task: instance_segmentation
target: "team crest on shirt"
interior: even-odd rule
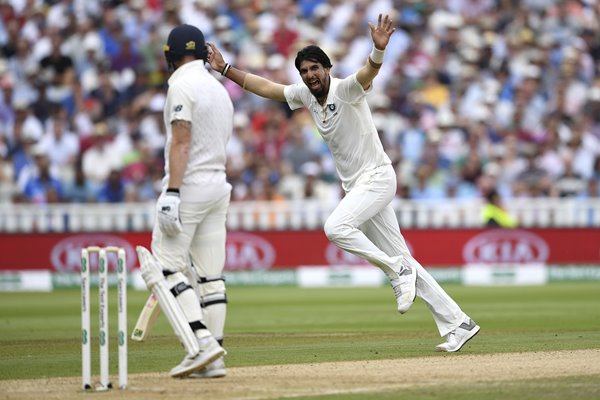
[[[174,108],[174,112],[179,112],[183,109],[183,105],[179,104],[181,105],[176,105]]]
[[[314,107],[312,110],[316,117],[321,119],[324,124],[329,116],[329,118],[336,116],[337,116],[338,112],[336,112],[336,105],[332,103],[333,104],[327,104],[326,107],[318,107],[320,108]]]

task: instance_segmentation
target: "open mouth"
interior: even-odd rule
[[[315,81],[309,82],[309,88],[312,90],[316,90],[320,89],[321,85],[320,81],[316,80]]]

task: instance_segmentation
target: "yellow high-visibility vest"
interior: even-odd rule
[[[505,210],[493,204],[485,204],[482,209],[482,218],[485,225],[496,225],[503,228],[513,228],[517,226],[517,220]]]

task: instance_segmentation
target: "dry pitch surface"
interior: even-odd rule
[[[442,357],[429,357],[389,360],[283,365],[252,367],[229,368],[227,378],[209,380],[177,379],[169,378],[167,372],[129,375],[129,389],[123,391],[113,389],[110,394],[86,393],[79,389],[80,377],[27,380],[0,381],[0,399],[51,399],[70,400],[92,398],[145,399],[169,399],[202,398],[206,399],[251,400],[349,393],[391,392],[405,388],[432,387],[440,385],[467,385],[471,383],[499,383],[518,380],[562,377],[600,374],[600,349],[592,350],[491,354],[485,355],[449,354]]]

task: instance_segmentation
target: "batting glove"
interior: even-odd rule
[[[160,196],[157,202],[157,219],[160,230],[165,234],[169,236],[174,236],[180,233],[183,229],[179,214],[179,208],[181,202],[178,191],[168,191]]]
[[[148,289],[151,290],[159,282],[164,281],[164,276],[162,272],[162,268],[154,256],[145,248],[141,246],[137,246],[136,248],[138,256],[140,263],[140,268],[142,276],[145,282]]]

